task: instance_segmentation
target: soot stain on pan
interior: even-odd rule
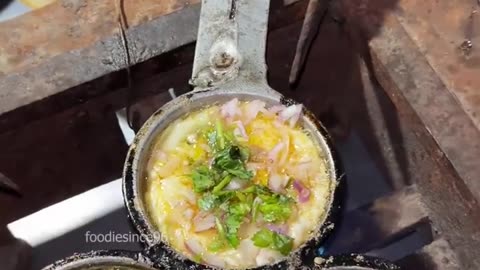
[[[185,97],[189,100],[194,96],[198,94],[200,94],[212,91],[212,90],[216,90],[215,89],[207,88],[208,89],[196,90],[195,92],[195,90],[189,93],[185,94]]]
[[[149,259],[144,257],[140,254],[135,252],[119,250],[100,250],[98,251],[92,251],[87,253],[75,254],[69,257],[57,261],[50,265],[46,266],[43,270],[61,270],[65,269],[74,270],[94,270],[100,269],[104,270],[109,269],[134,270],[154,270],[155,268],[153,264]]]
[[[298,102],[290,98],[286,97],[282,95],[280,99],[280,103],[283,105],[288,107],[289,106],[299,104]]]
[[[401,270],[400,267],[388,261],[381,259],[373,257],[357,254],[349,254],[351,255],[346,255],[323,257],[318,257],[314,259],[314,270],[318,269],[319,270],[325,269],[326,270],[330,269],[333,270],[391,270]]]

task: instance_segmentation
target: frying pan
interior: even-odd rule
[[[112,250],[108,251],[104,250],[94,251],[87,253],[77,254],[67,258],[58,261],[42,269],[43,270],[112,270],[110,268],[117,270],[156,270],[149,258],[145,257],[140,253],[118,250]]]
[[[171,267],[175,268],[188,267],[192,269],[211,269],[208,265],[197,264],[170,248],[166,240],[158,241],[153,237],[157,230],[150,220],[143,202],[144,184],[148,159],[150,155],[154,139],[173,121],[191,112],[209,105],[222,103],[235,98],[245,101],[257,99],[271,106],[280,104],[289,105],[297,103],[269,87],[266,78],[265,50],[269,7],[269,1],[235,0],[203,0],[191,83],[194,87],[193,91],[176,98],[162,107],[149,118],[137,134],[128,152],[125,164],[123,178],[123,191],[130,218],[136,230],[147,239],[151,239],[144,244],[151,257],[156,256],[159,263],[165,268]],[[319,223],[318,231],[302,246],[285,259],[275,264],[257,268],[260,269],[283,269],[288,266],[298,267],[308,261],[312,263],[316,248],[334,227],[334,214],[340,205],[338,196],[335,196],[342,173],[340,165],[326,130],[308,109],[304,108],[301,123],[320,147],[325,156],[328,177],[331,184],[328,214]]]

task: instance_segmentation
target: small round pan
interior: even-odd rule
[[[98,251],[93,251],[88,253],[76,254],[70,257],[58,261],[41,269],[43,270],[156,270],[156,269],[150,259],[142,255],[143,254],[128,251],[116,250],[100,250]]]
[[[131,221],[136,229],[144,237],[148,256],[166,268],[177,269],[211,269],[210,266],[195,263],[171,248],[165,237],[156,237],[159,233],[151,221],[144,206],[144,182],[146,178],[146,165],[150,156],[153,142],[170,123],[189,113],[213,104],[220,104],[237,97],[240,101],[262,100],[269,106],[282,104],[291,105],[297,102],[285,98],[278,92],[269,87],[266,80],[265,45],[268,21],[269,1],[235,0],[202,0],[202,8],[191,83],[195,88],[192,92],[179,97],[166,104],[150,117],[137,134],[128,152],[123,175],[123,187],[124,197]],[[336,194],[343,173],[329,136],[325,129],[309,110],[304,108],[300,122],[320,147],[325,159],[329,180],[331,184],[327,214],[319,222],[318,228],[309,241],[278,263],[257,268],[258,269],[273,269],[298,268],[304,265],[312,264],[316,249],[334,227],[335,210],[339,207],[340,198]]]
[[[149,218],[143,203],[144,184],[146,173],[146,166],[150,153],[153,140],[162,132],[169,123],[187,113],[198,109],[215,102],[223,102],[235,97],[244,100],[260,99],[270,105],[275,104],[290,104],[294,101],[285,99],[280,96],[268,97],[255,92],[235,91],[236,87],[227,90],[225,86],[220,89],[210,89],[206,91],[199,91],[184,95],[167,104],[150,118],[138,133],[128,152],[123,174],[123,189],[125,202],[128,210],[130,219],[136,229],[145,239],[146,249],[150,250],[149,257],[157,256],[156,261],[164,267],[177,266],[179,270],[183,264],[190,269],[211,269],[207,266],[195,263],[171,249],[163,237],[157,238],[159,233]],[[312,262],[315,255],[316,248],[320,245],[333,228],[340,207],[341,197],[337,195],[341,192],[343,171],[337,155],[325,129],[313,116],[308,110],[304,109],[302,122],[305,128],[309,130],[320,146],[325,155],[331,183],[330,201],[328,213],[323,220],[319,221],[319,228],[309,241],[285,260],[274,265],[263,267],[257,269],[283,269],[287,266],[298,266],[304,262],[308,261]]]
[[[400,267],[388,261],[379,258],[373,257],[357,254],[350,254],[348,255],[344,255],[325,257],[319,257],[315,258],[316,269],[335,270],[401,270]]]

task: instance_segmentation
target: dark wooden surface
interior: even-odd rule
[[[437,170],[433,170],[428,173],[418,182],[419,188],[425,201],[431,212],[431,217],[439,230],[454,246],[465,269],[480,269],[480,238],[478,238],[480,231],[480,208],[478,202],[479,193],[476,160],[476,155],[480,154],[477,142],[480,138],[479,133],[463,109],[456,103],[443,83],[398,24],[391,17],[388,33],[373,40],[371,44],[372,50],[373,65],[376,76],[395,105],[407,120],[429,156],[436,164]]]
[[[444,239],[438,239],[423,248],[414,254],[406,257],[399,261],[399,263],[404,269],[427,270],[459,270],[463,269],[460,264],[456,254],[453,251],[449,243]]]
[[[417,185],[436,229],[445,236],[459,256],[463,269],[480,269],[479,207],[478,202],[480,191],[477,180],[480,173],[476,165],[480,152],[480,135],[472,108],[478,99],[478,76],[474,75],[479,67],[474,64],[478,51],[472,51],[467,57],[458,50],[458,45],[465,40],[465,27],[469,22],[470,14],[477,4],[473,1],[456,1],[441,4],[437,1],[365,1],[345,1],[337,11],[345,16],[346,24],[362,55],[373,81],[378,84],[391,101],[398,113],[393,124],[388,122],[380,125],[388,128],[388,132],[393,131],[392,127],[400,131],[396,133],[401,143],[395,152],[384,150],[379,151],[385,154],[392,153],[404,160],[404,169],[396,172],[407,172]],[[478,35],[474,34],[472,40],[478,40]],[[478,31],[476,24],[474,32]]]
[[[336,229],[334,241],[327,247],[330,254],[366,253],[377,249],[381,249],[415,231],[420,226],[424,225],[430,228],[430,222],[428,218],[428,214],[418,193],[415,186],[407,186],[394,192],[386,194],[383,197],[373,200],[368,204],[353,210],[345,212],[339,225]],[[426,234],[426,239],[433,237]]]
[[[480,156],[479,115],[479,57],[477,48],[467,54],[458,49],[468,31],[468,13],[476,3],[466,0],[457,0],[448,2],[408,0],[335,1],[328,21],[321,29],[296,91],[288,91],[288,76],[300,25],[285,26],[299,20],[306,5],[306,0],[285,9],[273,9],[272,24],[283,28],[271,34],[268,51],[269,77],[273,87],[303,102],[314,111],[333,132],[337,141],[344,140],[353,129],[360,134],[394,190],[415,182],[436,233],[441,234],[456,254],[462,269],[480,269],[480,194],[478,161]],[[7,198],[1,205],[17,204],[18,209],[1,215],[7,221],[118,176],[126,147],[119,132],[112,112],[125,105],[126,97],[124,63],[121,58],[113,7],[99,1],[88,2],[77,0],[74,6],[57,4],[1,25],[0,29],[16,29],[13,34],[0,30],[0,40],[5,40],[0,79],[1,89],[0,145],[3,150],[0,156],[0,171],[18,182],[33,200],[34,204]],[[130,7],[127,16],[132,27],[129,35],[139,41],[134,53],[135,62],[141,62],[177,46],[193,42],[195,30],[183,27],[182,39],[170,43],[157,33],[171,33],[169,21],[186,22],[194,18],[196,5],[186,6],[187,1],[165,1],[158,5],[149,1],[126,1]],[[172,86],[183,92],[187,89],[183,82],[189,77],[193,48],[191,44],[164,55],[155,57],[133,68],[138,100],[156,95]],[[31,27],[43,21],[51,27],[62,27],[55,36],[44,35],[46,30],[32,32]],[[161,93],[150,105],[134,105],[141,115],[149,114],[153,105],[168,98]],[[479,42],[478,27],[474,23],[471,38],[475,45]],[[67,23],[59,24],[49,16],[54,10]],[[406,226],[414,221],[426,221],[421,211],[419,216],[399,225]],[[401,227],[390,224],[393,232],[401,231]],[[114,71],[114,75],[102,76]]]

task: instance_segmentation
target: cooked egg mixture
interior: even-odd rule
[[[260,101],[240,102],[235,99],[224,104],[209,107],[193,113],[172,123],[159,137],[154,145],[149,163],[145,199],[151,219],[172,247],[194,261],[222,268],[249,268],[273,263],[286,256],[309,239],[324,219],[330,200],[332,185],[326,167],[326,162],[319,147],[298,123],[302,110],[301,105],[266,107],[265,103]]]

